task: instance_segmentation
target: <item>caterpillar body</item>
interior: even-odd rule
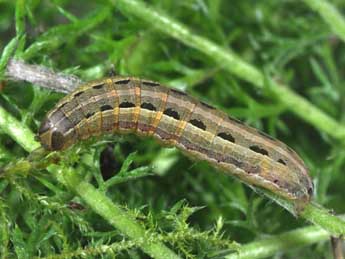
[[[313,192],[313,185],[307,169],[303,162],[295,152],[283,143],[255,129],[250,127],[205,103],[199,101],[183,92],[163,86],[159,83],[132,77],[116,77],[92,81],[82,85],[74,91],[60,100],[53,110],[49,112],[39,128],[38,137],[43,147],[48,150],[63,150],[80,140],[105,133],[136,133],[142,136],[152,136],[164,144],[175,146],[187,154],[201,160],[205,160],[217,168],[238,178],[247,184],[265,188],[277,194],[300,204],[308,204]]]

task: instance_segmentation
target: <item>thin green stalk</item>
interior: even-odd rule
[[[345,43],[345,20],[344,18],[338,10],[330,3],[325,0],[304,0],[304,1],[310,8],[319,13],[319,14],[330,27],[335,34],[338,35]]]
[[[114,203],[101,192],[88,183],[82,180],[76,175],[74,170],[68,168],[63,170],[64,179],[68,186],[84,200],[96,213],[100,215],[113,226],[118,229],[124,234],[129,237],[140,246],[142,250],[154,258],[169,259],[176,259],[181,258],[161,242],[150,239],[150,234],[146,232],[144,228],[138,223],[127,213]]]
[[[2,52],[0,60],[0,79],[2,78],[8,62],[9,62],[10,58],[14,52],[16,48],[18,41],[18,37],[15,37],[6,45]]]
[[[23,0],[17,0],[16,5],[15,17],[16,27],[16,33],[19,37],[20,36],[25,33],[25,1]]]
[[[8,249],[10,241],[10,237],[9,230],[10,226],[9,221],[7,217],[5,209],[6,207],[3,203],[3,202],[0,198],[0,257],[1,259],[5,259],[9,257],[9,253]]]
[[[227,259],[253,259],[264,258],[272,256],[279,252],[290,251],[290,250],[313,244],[314,243],[326,240],[330,237],[328,232],[316,226],[307,227],[291,231],[278,235],[272,237],[249,243],[240,247],[238,253],[231,254],[225,257]]]
[[[303,210],[301,216],[314,224],[319,226],[326,230],[334,236],[338,237],[343,236],[344,236],[345,230],[345,221],[342,219],[336,216],[332,215],[330,211],[322,207],[319,204],[311,203]]]
[[[125,13],[134,15],[148,23],[163,32],[191,47],[197,49],[211,58],[222,68],[234,74],[242,79],[251,83],[256,87],[260,88],[264,87],[265,82],[269,82],[272,90],[278,100],[286,105],[291,111],[320,130],[341,141],[345,141],[345,126],[339,123],[303,98],[294,93],[289,87],[275,82],[273,79],[267,78],[255,67],[245,61],[230,50],[222,47],[211,41],[206,38],[196,35],[192,31],[182,24],[171,18],[162,12],[152,8],[141,1],[135,0],[109,0],[116,6]]]
[[[13,139],[21,146],[27,151],[30,152],[39,147],[41,147],[39,143],[35,141],[35,136],[32,132],[31,130],[21,123],[4,109],[4,108],[0,106],[0,129],[6,134],[7,134]]]
[[[302,211],[297,211],[296,204],[288,200],[282,198],[266,190],[262,190],[265,196],[266,196],[273,200],[292,214],[301,217],[314,224],[328,231],[331,235],[336,236],[343,236],[345,232],[345,221],[337,216],[331,214],[331,212],[320,205],[314,202],[310,202],[309,204],[306,204]]]

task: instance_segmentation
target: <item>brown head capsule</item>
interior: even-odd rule
[[[46,150],[63,150],[80,140],[105,133],[127,133],[132,132],[142,136],[147,135],[152,136],[164,144],[176,146],[186,154],[201,160],[206,160],[214,166],[240,179],[247,184],[262,187],[299,204],[299,207],[308,203],[313,193],[313,186],[306,167],[296,153],[284,144],[251,127],[204,103],[196,100],[185,93],[165,87],[156,82],[130,77],[114,77],[87,83],[81,86],[73,92],[62,99],[53,110],[48,113],[38,132],[40,141]]]

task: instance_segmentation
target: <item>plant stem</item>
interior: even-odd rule
[[[240,247],[238,252],[229,255],[224,258],[229,259],[250,259],[264,258],[272,256],[279,252],[287,251],[312,244],[316,242],[323,241],[329,239],[329,233],[322,229],[316,226],[307,227],[291,231],[278,235],[267,238],[261,239],[261,240],[249,243]]]
[[[10,224],[6,214],[5,207],[6,207],[3,203],[2,199],[0,199],[0,257],[1,259],[5,259],[9,257],[9,253],[8,249],[10,241],[10,236],[9,232]]]
[[[306,204],[302,211],[296,211],[296,204],[288,200],[282,198],[270,192],[265,190],[261,190],[266,196],[273,200],[281,206],[288,210],[291,214],[299,216],[316,225],[328,231],[332,235],[336,236],[340,236],[344,235],[345,231],[345,221],[337,216],[333,215],[326,209],[320,205],[314,202],[309,202],[311,203]]]
[[[31,130],[21,123],[4,109],[4,108],[0,106],[0,127],[2,131],[6,134],[7,134],[12,138],[21,146],[27,151],[29,152],[41,146],[39,143],[35,141],[34,136],[35,136],[32,132]]]
[[[318,204],[314,203],[311,203],[306,206],[301,215],[301,216],[314,224],[319,226],[328,231],[332,235],[337,237],[344,236],[345,230],[345,224],[344,220],[338,217],[331,214],[330,211],[322,207]]]
[[[44,66],[27,64],[21,60],[17,59],[10,59],[7,65],[6,70],[6,76],[13,80],[19,80],[28,82],[47,88],[56,92],[68,93],[74,90],[82,81],[78,77],[61,73],[57,73],[50,69]]]
[[[5,70],[12,54],[14,53],[16,46],[18,42],[18,37],[15,37],[5,46],[0,58],[0,79],[2,78]]]
[[[345,20],[344,18],[332,4],[324,0],[304,0],[304,1],[310,8],[319,13],[319,14],[330,27],[336,35],[338,35],[345,43]]]
[[[339,123],[321,110],[293,92],[288,86],[277,83],[271,78],[267,78],[255,67],[242,59],[229,49],[226,49],[205,38],[195,34],[185,26],[162,12],[150,7],[141,1],[135,0],[109,0],[116,6],[125,13],[134,15],[155,27],[159,30],[173,37],[187,45],[198,50],[213,59],[219,66],[242,79],[249,82],[254,86],[258,88],[263,88],[267,80],[270,84],[271,90],[279,101],[287,106],[294,113],[320,130],[325,132],[331,136],[337,139],[345,142],[345,126]]]
[[[62,169],[64,178],[65,181],[71,190],[78,194],[92,209],[95,212],[100,215],[113,226],[118,229],[124,234],[129,237],[140,246],[142,250],[154,258],[169,259],[176,259],[180,257],[162,243],[158,241],[149,238],[149,233],[145,232],[145,229],[138,223],[127,213],[114,203],[101,192],[96,189],[90,184],[82,180],[76,175],[74,170],[68,169]]]

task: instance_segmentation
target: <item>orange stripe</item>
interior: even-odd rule
[[[224,118],[221,116],[218,117],[220,118],[219,121],[217,123],[216,129],[213,136],[212,140],[210,142],[209,146],[206,148],[208,148],[213,145],[213,143],[218,131],[219,125],[223,122]],[[223,150],[222,151],[223,153]]]
[[[99,122],[100,120],[99,129],[98,135],[100,135],[102,132],[103,118],[102,112],[98,112],[100,113],[100,117]]]
[[[142,81],[138,80],[136,85],[135,86],[135,104],[136,106],[134,112],[134,117],[135,129],[134,129],[136,132],[138,125],[138,121],[140,114],[140,110],[141,110],[140,106],[141,102],[141,82]]]
[[[78,105],[77,107],[80,107],[81,111],[82,110],[84,118],[80,121],[85,121],[86,119],[86,128],[88,133],[88,137],[89,136],[93,135],[90,133],[90,129],[89,129],[87,121],[89,120],[85,118],[84,109],[83,111],[83,106],[79,101],[77,97],[75,97],[75,99]]]
[[[187,123],[192,115],[197,104],[195,102],[194,105],[187,115],[188,116],[185,116],[184,120],[181,120],[178,125],[176,131],[174,135],[175,135],[175,140],[174,138],[173,143],[176,144],[179,140],[181,136],[182,135]]]
[[[113,111],[114,115],[114,122],[113,131],[115,131],[118,129],[119,119],[119,96],[116,89],[113,78],[108,78],[104,81],[106,81],[106,83],[111,85],[112,86],[112,90],[109,93],[109,97],[115,97],[116,101],[115,105],[113,106],[115,107]]]
[[[169,90],[166,92],[162,92],[160,109],[156,114],[155,119],[153,121],[152,126],[148,134],[149,136],[154,134],[159,123],[162,117],[164,109],[165,109],[168,97],[169,91]]]

